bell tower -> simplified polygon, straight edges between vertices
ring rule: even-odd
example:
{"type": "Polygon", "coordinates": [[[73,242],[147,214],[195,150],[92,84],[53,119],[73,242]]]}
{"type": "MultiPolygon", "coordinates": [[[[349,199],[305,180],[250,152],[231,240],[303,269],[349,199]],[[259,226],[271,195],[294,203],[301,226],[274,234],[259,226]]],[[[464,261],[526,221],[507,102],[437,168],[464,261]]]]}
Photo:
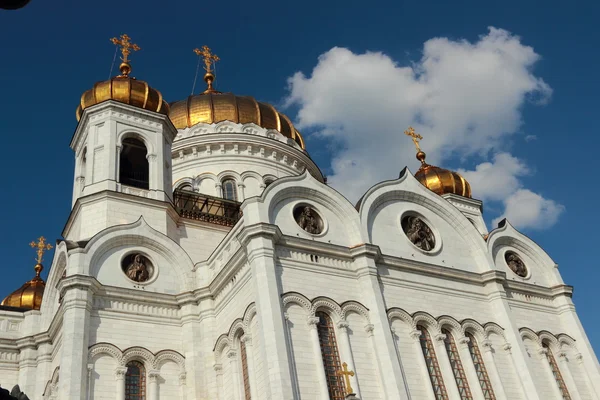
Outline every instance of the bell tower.
{"type": "Polygon", "coordinates": [[[79,123],[71,142],[76,158],[73,191],[73,210],[65,232],[71,240],[83,240],[109,226],[135,221],[143,214],[147,220],[156,220],[155,229],[166,231],[164,218],[146,214],[157,208],[144,206],[144,202],[160,202],[170,204],[172,200],[171,146],[177,131],[167,116],[169,107],[159,91],[151,87],[146,82],[132,78],[129,54],[140,49],[126,34],[110,40],[121,48],[122,55],[119,75],[105,81],[97,83],[83,94],[76,113],[79,123]],[[76,229],[68,225],[76,219],[73,213],[86,220],[76,229]]]}

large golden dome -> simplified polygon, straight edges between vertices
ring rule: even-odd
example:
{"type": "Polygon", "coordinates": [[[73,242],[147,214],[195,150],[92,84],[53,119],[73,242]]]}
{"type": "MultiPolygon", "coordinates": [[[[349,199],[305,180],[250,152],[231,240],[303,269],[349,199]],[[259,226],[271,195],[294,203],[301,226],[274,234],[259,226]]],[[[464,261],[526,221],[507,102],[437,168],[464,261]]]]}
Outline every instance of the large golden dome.
{"type": "Polygon", "coordinates": [[[83,93],[81,97],[80,103],[76,111],[76,116],[78,121],[80,120],[83,110],[89,107],[108,100],[113,100],[148,110],[161,113],[167,115],[169,111],[168,103],[164,100],[161,93],[157,90],[151,87],[145,82],[129,76],[131,69],[129,62],[123,62],[120,67],[121,75],[112,78],[106,81],[98,82],[90,89],[83,93]]]}
{"type": "Polygon", "coordinates": [[[419,182],[432,191],[440,195],[450,193],[469,198],[471,198],[471,188],[469,183],[466,179],[456,172],[430,165],[425,162],[425,153],[420,150],[417,154],[417,159],[421,162],[421,166],[414,176],[419,182]]]}
{"type": "Polygon", "coordinates": [[[45,286],[45,281],[39,276],[43,268],[42,264],[38,263],[35,267],[36,275],[33,279],[27,282],[18,289],[5,298],[0,305],[14,307],[38,310],[40,309],[43,297],[45,286]]]}
{"type": "Polygon", "coordinates": [[[170,104],[169,117],[176,128],[181,129],[203,123],[211,124],[227,120],[237,123],[253,123],[264,128],[276,130],[285,136],[292,139],[304,149],[304,142],[301,135],[295,128],[287,116],[277,111],[272,105],[257,101],[251,96],[238,96],[233,94],[207,90],[201,94],[190,96],[186,99],[170,104]]]}

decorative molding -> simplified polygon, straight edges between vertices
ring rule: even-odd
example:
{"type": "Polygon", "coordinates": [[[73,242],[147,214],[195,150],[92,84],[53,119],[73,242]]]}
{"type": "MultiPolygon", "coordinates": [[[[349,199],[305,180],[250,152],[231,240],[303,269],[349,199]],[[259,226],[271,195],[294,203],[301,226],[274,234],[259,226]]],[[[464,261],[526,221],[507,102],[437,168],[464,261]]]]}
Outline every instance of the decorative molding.
{"type": "Polygon", "coordinates": [[[289,292],[282,295],[282,302],[284,309],[290,304],[297,304],[305,310],[308,316],[315,316],[316,312],[322,310],[331,315],[336,323],[339,323],[347,320],[347,316],[353,312],[361,315],[366,323],[369,324],[370,322],[369,310],[363,305],[356,301],[347,301],[341,304],[341,305],[329,298],[321,296],[314,299],[310,300],[300,293],[294,292],[289,292]]]}
{"type": "Polygon", "coordinates": [[[117,364],[117,373],[120,368],[125,368],[128,362],[135,360],[142,362],[148,371],[160,370],[161,365],[166,361],[172,361],[178,365],[181,373],[185,373],[185,357],[179,353],[173,350],[162,350],[155,354],[143,347],[132,347],[123,351],[113,344],[107,343],[98,343],[91,346],[88,350],[88,363],[93,364],[95,358],[101,355],[107,355],[113,358],[117,364]]]}

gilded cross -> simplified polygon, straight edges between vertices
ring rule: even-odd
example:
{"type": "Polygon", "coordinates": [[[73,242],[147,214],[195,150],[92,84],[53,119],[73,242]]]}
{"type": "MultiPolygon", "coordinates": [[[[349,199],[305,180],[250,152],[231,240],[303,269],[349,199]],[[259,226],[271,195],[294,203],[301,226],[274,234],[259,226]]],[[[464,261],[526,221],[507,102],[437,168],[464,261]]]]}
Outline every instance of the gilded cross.
{"type": "Polygon", "coordinates": [[[410,136],[415,145],[417,152],[421,152],[421,147],[420,149],[419,141],[423,139],[421,135],[416,133],[413,127],[409,127],[404,133],[408,136],[410,136]]]}
{"type": "Polygon", "coordinates": [[[38,240],[38,242],[33,241],[29,244],[33,248],[37,248],[36,253],[37,251],[37,259],[36,259],[38,264],[41,264],[43,257],[44,252],[53,248],[53,246],[47,243],[45,238],[42,235],[38,240]]]}
{"type": "Polygon", "coordinates": [[[123,56],[121,60],[126,63],[129,62],[128,57],[131,52],[131,50],[136,51],[140,50],[140,47],[136,44],[131,43],[131,38],[126,34],[122,34],[118,40],[116,37],[110,39],[112,43],[116,45],[121,47],[121,51],[123,56]]]}
{"type": "Polygon", "coordinates": [[[348,367],[347,363],[345,362],[342,364],[343,370],[339,371],[337,371],[337,375],[342,376],[343,376],[345,380],[345,384],[347,393],[345,394],[349,394],[353,393],[353,389],[351,386],[350,380],[350,376],[354,376],[355,375],[354,371],[349,371],[347,367],[348,367]]]}
{"type": "Polygon", "coordinates": [[[211,73],[212,71],[211,66],[212,68],[213,62],[214,63],[220,60],[220,58],[216,55],[212,53],[210,48],[208,46],[204,45],[201,49],[197,48],[193,50],[197,55],[203,57],[205,65],[205,69],[207,73],[211,73]]]}

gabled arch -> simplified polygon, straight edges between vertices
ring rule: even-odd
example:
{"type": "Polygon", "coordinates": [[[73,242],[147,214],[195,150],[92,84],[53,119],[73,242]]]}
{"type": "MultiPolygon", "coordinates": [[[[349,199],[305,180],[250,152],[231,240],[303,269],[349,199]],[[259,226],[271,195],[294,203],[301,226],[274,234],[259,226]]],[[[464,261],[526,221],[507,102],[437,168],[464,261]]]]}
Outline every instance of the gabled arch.
{"type": "Polygon", "coordinates": [[[49,326],[59,306],[58,300],[59,296],[57,286],[62,277],[66,273],[68,266],[68,252],[66,243],[64,240],[56,244],[56,245],[50,270],[46,283],[44,294],[40,308],[41,316],[41,323],[42,329],[47,329],[49,326]]]}
{"type": "Polygon", "coordinates": [[[192,273],[194,266],[192,260],[184,249],[172,239],[149,226],[141,215],[138,220],[130,224],[112,226],[101,231],[92,237],[83,250],[86,255],[84,264],[82,262],[83,269],[73,273],[78,273],[86,275],[95,276],[98,267],[104,255],[113,248],[121,246],[124,238],[130,243],[137,240],[140,246],[151,249],[165,258],[174,270],[179,279],[182,291],[191,289],[192,283],[192,273]]]}
{"type": "Polygon", "coordinates": [[[473,224],[455,207],[446,200],[432,192],[416,180],[408,168],[404,168],[398,179],[379,183],[370,188],[363,196],[357,205],[360,217],[362,236],[372,243],[372,233],[370,227],[377,211],[385,204],[390,201],[402,201],[421,204],[442,219],[456,230],[457,234],[463,238],[472,252],[477,265],[491,265],[491,258],[487,255],[487,250],[479,232],[473,224]]]}

